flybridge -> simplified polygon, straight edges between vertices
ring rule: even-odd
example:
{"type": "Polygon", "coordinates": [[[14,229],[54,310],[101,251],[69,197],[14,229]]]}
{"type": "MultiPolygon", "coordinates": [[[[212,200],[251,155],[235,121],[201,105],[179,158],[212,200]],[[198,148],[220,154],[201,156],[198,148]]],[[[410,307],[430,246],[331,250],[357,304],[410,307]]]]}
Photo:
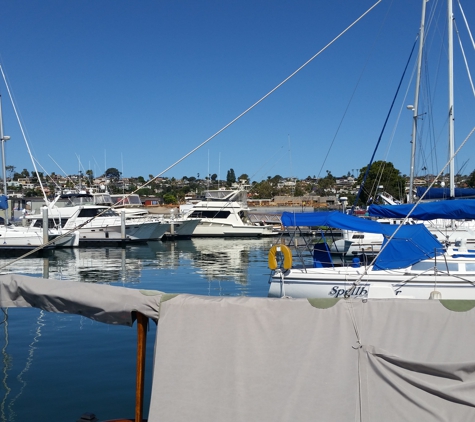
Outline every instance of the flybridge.
{"type": "Polygon", "coordinates": [[[210,201],[229,201],[247,203],[247,191],[243,190],[210,190],[205,192],[205,200],[210,201]]]}

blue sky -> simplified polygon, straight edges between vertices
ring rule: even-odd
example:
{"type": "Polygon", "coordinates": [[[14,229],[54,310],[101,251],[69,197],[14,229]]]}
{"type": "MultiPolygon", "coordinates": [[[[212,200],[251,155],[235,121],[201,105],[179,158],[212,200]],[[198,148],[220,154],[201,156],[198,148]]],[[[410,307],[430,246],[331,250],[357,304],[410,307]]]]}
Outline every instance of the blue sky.
{"type": "MultiPolygon", "coordinates": [[[[126,176],[157,175],[195,148],[249,107],[298,68],[374,4],[374,0],[254,1],[76,0],[0,0],[0,57],[34,156],[47,172],[76,174],[81,166],[100,176],[107,167],[116,167],[126,176]]],[[[384,0],[347,33],[277,91],[234,124],[182,162],[165,173],[169,177],[196,176],[216,173],[223,179],[231,167],[238,176],[243,173],[258,181],[277,174],[286,177],[324,176],[328,169],[337,177],[367,165],[373,152],[419,27],[421,4],[419,0],[384,0]]],[[[413,68],[414,57],[375,159],[388,159],[404,174],[408,174],[412,118],[405,105],[412,103],[414,94],[409,82],[413,68]]],[[[0,80],[5,133],[13,138],[7,143],[7,164],[15,166],[17,171],[33,169],[4,85],[0,80]]],[[[456,86],[457,144],[461,142],[475,124],[472,95],[466,83],[456,86]]],[[[417,164],[436,172],[447,159],[446,134],[443,115],[432,131],[440,148],[437,157],[417,164]]],[[[442,21],[430,45],[439,62],[431,93],[446,108],[446,94],[441,84],[446,72],[445,58],[435,53],[435,40],[443,37],[442,21]]],[[[474,147],[468,145],[457,160],[457,170],[465,163],[464,174],[475,169],[474,147]]],[[[467,19],[475,24],[475,3],[461,0],[467,19]]],[[[473,59],[473,48],[466,44],[466,54],[473,59]]],[[[457,64],[456,73],[466,75],[462,64],[457,64]]],[[[430,0],[428,7],[438,7],[439,0],[430,0]]],[[[461,33],[465,30],[461,19],[456,21],[461,33]]]]}

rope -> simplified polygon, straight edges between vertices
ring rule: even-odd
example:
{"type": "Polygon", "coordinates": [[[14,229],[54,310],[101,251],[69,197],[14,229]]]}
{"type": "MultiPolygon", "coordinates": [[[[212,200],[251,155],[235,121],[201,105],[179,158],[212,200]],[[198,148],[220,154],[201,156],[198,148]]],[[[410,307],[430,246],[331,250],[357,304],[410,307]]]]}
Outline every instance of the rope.
{"type": "MultiPolygon", "coordinates": [[[[381,131],[371,158],[364,175],[358,192],[355,199],[350,213],[353,214],[355,208],[357,204],[361,194],[364,188],[366,179],[367,179],[370,169],[379,146],[393,108],[407,70],[413,53],[415,48],[417,39],[416,39],[411,50],[410,54],[396,90],[396,92],[392,101],[381,131]]],[[[383,171],[381,168],[381,172],[383,171]]]]}
{"type": "Polygon", "coordinates": [[[211,136],[174,163],[161,172],[156,176],[145,183],[141,188],[143,188],[174,167],[184,160],[217,136],[245,115],[277,90],[292,78],[316,58],[333,44],[354,26],[379,4],[383,0],[379,0],[344,30],[341,32],[320,50],[303,64],[281,82],[248,108],[211,136]]]}
{"type": "MultiPolygon", "coordinates": [[[[34,168],[36,174],[38,175],[38,171],[30,149],[29,143],[28,143],[25,132],[18,113],[13,97],[2,66],[0,62],[0,71],[2,74],[10,100],[16,117],[23,137],[34,168]]],[[[38,181],[42,190],[45,202],[47,202],[47,199],[43,185],[40,177],[38,177],[38,181]]]]}
{"type": "Polygon", "coordinates": [[[460,34],[456,25],[454,25],[456,31],[457,37],[464,61],[464,62],[468,76],[469,81],[472,89],[472,95],[473,93],[475,98],[475,89],[471,75],[470,69],[468,65],[467,59],[460,36],[460,34]]]}
{"type": "MultiPolygon", "coordinates": [[[[159,177],[177,165],[217,136],[253,109],[287,82],[333,44],[361,20],[383,0],[379,0],[367,10],[357,19],[328,43],[320,50],[281,82],[262,97],[223,127],[208,138],[181,158],[141,186],[141,190],[153,182],[159,177]]],[[[0,63],[0,70],[3,76],[18,122],[29,153],[31,158],[32,155],[22,126],[4,73],[3,68],[0,63]]],[[[40,250],[45,246],[54,242],[52,240],[44,245],[33,250],[15,260],[0,267],[0,270],[15,262],[40,250]]],[[[81,225],[59,237],[60,238],[80,228],[93,219],[91,219],[81,225]]],[[[123,197],[125,198],[137,192],[138,189],[135,191],[123,197]]],[[[119,204],[109,207],[108,209],[116,208],[119,204]]],[[[35,163],[32,159],[36,174],[37,172],[35,163]]],[[[95,217],[98,217],[108,210],[106,210],[95,217]]],[[[44,190],[40,180],[41,188],[44,194],[44,190]]],[[[45,202],[48,202],[45,196],[45,202]]]]}

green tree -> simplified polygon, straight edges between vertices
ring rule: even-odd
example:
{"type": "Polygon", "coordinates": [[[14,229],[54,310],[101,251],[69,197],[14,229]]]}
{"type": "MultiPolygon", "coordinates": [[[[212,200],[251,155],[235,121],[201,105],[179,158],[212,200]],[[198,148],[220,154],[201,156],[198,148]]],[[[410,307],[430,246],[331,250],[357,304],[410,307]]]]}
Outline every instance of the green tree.
{"type": "Polygon", "coordinates": [[[361,191],[360,198],[361,203],[366,204],[370,199],[374,199],[376,196],[378,188],[380,185],[384,186],[384,191],[390,194],[397,199],[402,200],[405,193],[405,179],[401,174],[399,170],[395,168],[391,162],[381,161],[375,161],[372,165],[369,171],[364,185],[362,185],[364,176],[366,172],[367,166],[360,169],[360,173],[357,179],[357,184],[363,187],[361,191]]]}
{"type": "Polygon", "coordinates": [[[6,171],[10,173],[10,176],[8,177],[12,178],[12,174],[13,175],[15,171],[15,167],[11,165],[8,165],[5,167],[6,171]]]}
{"type": "Polygon", "coordinates": [[[86,173],[85,173],[89,180],[92,182],[93,178],[94,178],[94,174],[92,170],[88,169],[90,170],[86,170],[86,173]]]}
{"type": "Polygon", "coordinates": [[[255,198],[260,199],[270,199],[276,195],[277,193],[277,188],[268,180],[266,180],[253,184],[252,192],[256,194],[255,198]]]}
{"type": "Polygon", "coordinates": [[[119,180],[121,176],[121,172],[116,168],[108,168],[105,173],[105,177],[109,179],[118,180],[119,180]]]}
{"type": "Polygon", "coordinates": [[[317,181],[317,184],[314,190],[318,195],[323,196],[324,196],[333,188],[336,181],[336,178],[332,175],[331,171],[327,170],[327,174],[325,177],[321,178],[317,181]]]}
{"type": "Polygon", "coordinates": [[[21,173],[21,177],[30,177],[30,174],[28,170],[27,169],[23,169],[21,173]]]}
{"type": "Polygon", "coordinates": [[[297,183],[297,184],[294,191],[294,196],[296,197],[300,197],[304,196],[306,192],[305,191],[302,186],[302,185],[297,183]]]}
{"type": "Polygon", "coordinates": [[[468,187],[475,188],[475,169],[468,177],[465,181],[468,187]]]}
{"type": "Polygon", "coordinates": [[[147,187],[148,188],[141,188],[136,191],[137,194],[141,196],[150,196],[154,195],[154,191],[151,189],[147,187]]]}
{"type": "Polygon", "coordinates": [[[170,193],[167,193],[163,195],[163,199],[165,204],[176,204],[177,202],[176,196],[170,193]]]}
{"type": "Polygon", "coordinates": [[[236,178],[234,170],[231,168],[227,173],[227,177],[226,179],[228,186],[232,186],[231,185],[236,182],[236,178]]]}

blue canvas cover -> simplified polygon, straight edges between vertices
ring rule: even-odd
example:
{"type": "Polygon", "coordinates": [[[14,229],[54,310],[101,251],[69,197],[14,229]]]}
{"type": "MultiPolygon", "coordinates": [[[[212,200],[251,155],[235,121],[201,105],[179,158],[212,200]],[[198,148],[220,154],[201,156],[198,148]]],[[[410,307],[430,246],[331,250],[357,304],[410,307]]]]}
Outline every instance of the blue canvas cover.
{"type": "MultiPolygon", "coordinates": [[[[430,220],[439,218],[450,219],[475,219],[475,200],[465,199],[460,200],[448,200],[420,203],[409,216],[412,218],[422,220],[430,220]]],[[[369,216],[392,218],[405,218],[415,205],[413,204],[391,205],[376,205],[372,204],[368,209],[369,216]]]]}
{"type": "Polygon", "coordinates": [[[330,212],[298,213],[284,212],[281,217],[281,222],[284,227],[293,226],[327,227],[373,233],[379,233],[384,234],[384,229],[380,223],[371,220],[349,215],[336,211],[330,212]]]}
{"type": "Polygon", "coordinates": [[[1,210],[5,210],[8,209],[8,197],[5,195],[0,195],[0,208],[1,210]]]}
{"type": "Polygon", "coordinates": [[[381,224],[376,221],[360,218],[335,211],[333,212],[297,213],[283,212],[281,219],[282,223],[285,227],[292,226],[329,227],[339,229],[382,234],[385,239],[383,244],[384,248],[377,258],[374,267],[379,270],[404,268],[425,259],[432,258],[443,253],[444,249],[442,245],[429,231],[423,224],[405,225],[400,227],[396,225],[381,224]],[[386,245],[386,241],[397,231],[390,243],[386,245]]]}
{"type": "MultiPolygon", "coordinates": [[[[433,188],[428,189],[427,187],[418,187],[416,191],[417,197],[421,198],[425,193],[424,200],[446,199],[450,199],[450,188],[433,188]]],[[[464,198],[471,197],[475,198],[475,189],[467,188],[455,188],[454,191],[455,198],[464,198]]]]}
{"type": "MultiPolygon", "coordinates": [[[[381,270],[403,268],[410,266],[422,260],[434,257],[443,253],[444,249],[440,243],[427,229],[423,224],[417,224],[413,225],[403,225],[392,240],[388,242],[389,237],[385,234],[383,244],[383,251],[378,255],[374,265],[374,269],[381,270]]],[[[397,226],[386,226],[395,230],[397,226]]]]}

